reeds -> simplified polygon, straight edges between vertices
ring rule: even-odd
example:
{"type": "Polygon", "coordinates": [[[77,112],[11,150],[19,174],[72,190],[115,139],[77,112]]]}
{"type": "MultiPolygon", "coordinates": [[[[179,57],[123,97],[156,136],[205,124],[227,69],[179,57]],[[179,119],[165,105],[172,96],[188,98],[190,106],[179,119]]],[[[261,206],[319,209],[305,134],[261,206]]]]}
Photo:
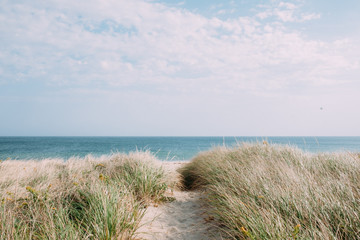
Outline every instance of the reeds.
{"type": "Polygon", "coordinates": [[[60,159],[56,160],[28,161],[5,161],[0,164],[0,239],[126,239],[133,238],[139,226],[139,222],[144,213],[147,204],[151,201],[159,202],[165,199],[164,194],[168,187],[166,175],[155,158],[147,152],[138,152],[127,155],[117,154],[96,158],[89,156],[82,159],[74,158],[65,162],[60,159]]]}
{"type": "Polygon", "coordinates": [[[244,144],[233,149],[219,148],[200,154],[181,170],[186,187],[191,189],[198,188],[206,189],[206,201],[210,208],[210,212],[219,222],[224,232],[234,239],[360,239],[360,160],[357,154],[344,153],[340,154],[315,154],[305,153],[295,148],[284,146],[276,146],[265,144],[244,144]]]}

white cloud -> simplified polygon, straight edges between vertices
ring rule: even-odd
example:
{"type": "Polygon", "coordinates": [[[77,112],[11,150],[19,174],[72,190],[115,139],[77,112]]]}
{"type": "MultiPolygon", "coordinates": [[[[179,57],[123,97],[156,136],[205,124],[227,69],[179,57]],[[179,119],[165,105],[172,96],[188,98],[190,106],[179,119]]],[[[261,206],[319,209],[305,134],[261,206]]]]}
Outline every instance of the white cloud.
{"type": "Polygon", "coordinates": [[[268,8],[254,16],[247,16],[223,20],[216,18],[208,18],[183,9],[168,7],[162,4],[138,0],[128,1],[107,0],[67,1],[30,1],[6,2],[0,11],[1,33],[0,61],[2,67],[1,78],[7,81],[43,81],[48,83],[72,86],[86,86],[91,83],[103,86],[146,86],[150,85],[159,89],[168,88],[183,91],[191,91],[202,88],[212,91],[234,91],[243,90],[257,92],[264,92],[276,89],[285,89],[291,86],[311,87],[315,86],[336,85],[355,80],[338,78],[345,71],[358,71],[358,64],[354,64],[354,55],[344,55],[345,50],[355,48],[350,41],[340,40],[333,42],[310,40],[300,32],[289,28],[278,20],[285,22],[298,22],[319,18],[320,14],[310,13],[302,13],[298,5],[282,2],[273,8],[268,8]],[[272,15],[276,20],[268,20],[272,15]]]}
{"type": "Polygon", "coordinates": [[[310,13],[312,14],[302,14],[300,20],[301,21],[307,21],[316,19],[320,19],[321,17],[321,15],[317,13],[318,14],[314,13],[310,13]]]}
{"type": "Polygon", "coordinates": [[[318,19],[322,16],[318,13],[303,13],[301,10],[301,5],[292,3],[284,2],[277,3],[275,0],[275,6],[273,5],[259,5],[260,8],[263,8],[263,11],[259,12],[256,16],[262,20],[270,17],[274,17],[282,21],[283,22],[303,22],[316,19],[318,19]]]}

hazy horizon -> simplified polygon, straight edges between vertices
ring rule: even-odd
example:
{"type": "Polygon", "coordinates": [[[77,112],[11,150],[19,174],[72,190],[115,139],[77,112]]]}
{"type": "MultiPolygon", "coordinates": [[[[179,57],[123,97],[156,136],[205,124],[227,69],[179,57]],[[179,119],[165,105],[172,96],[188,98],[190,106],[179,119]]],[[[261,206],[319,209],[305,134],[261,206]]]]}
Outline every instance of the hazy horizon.
{"type": "Polygon", "coordinates": [[[183,138],[181,137],[187,138],[185,137],[194,138],[200,137],[209,138],[213,137],[216,138],[222,138],[222,137],[226,138],[249,137],[259,138],[263,139],[270,138],[284,138],[289,137],[289,138],[293,137],[297,138],[301,137],[308,138],[343,138],[341,137],[348,138],[358,138],[359,136],[351,135],[353,136],[344,136],[346,135],[340,136],[320,135],[316,136],[304,135],[267,135],[263,136],[257,135],[252,136],[250,135],[233,135],[235,136],[227,135],[223,135],[225,136],[219,135],[176,135],[140,135],[2,135],[4,136],[0,136],[1,137],[5,138],[6,137],[26,137],[24,138],[31,137],[65,137],[63,138],[70,137],[75,137],[73,138],[80,137],[78,138],[85,137],[90,137],[88,138],[95,137],[102,137],[107,138],[105,137],[114,138],[120,137],[129,138],[148,138],[146,137],[153,138],[161,137],[168,138],[183,138]]]}

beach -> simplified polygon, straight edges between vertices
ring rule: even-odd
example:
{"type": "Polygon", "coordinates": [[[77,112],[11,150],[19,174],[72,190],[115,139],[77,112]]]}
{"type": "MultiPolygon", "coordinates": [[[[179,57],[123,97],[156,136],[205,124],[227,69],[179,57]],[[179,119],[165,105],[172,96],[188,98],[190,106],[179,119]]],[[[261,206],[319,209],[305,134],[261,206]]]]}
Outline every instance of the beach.
{"type": "MultiPolygon", "coordinates": [[[[212,222],[211,217],[207,214],[207,210],[202,201],[203,195],[203,191],[183,191],[179,189],[174,189],[168,195],[174,198],[173,202],[162,204],[153,204],[149,206],[142,220],[141,225],[138,231],[140,239],[152,240],[161,239],[167,240],[172,239],[202,240],[213,239],[221,239],[219,231],[212,222]]],[[[186,165],[189,161],[183,162],[166,162],[162,163],[162,167],[176,179],[178,174],[176,170],[186,165]]]]}
{"type": "Polygon", "coordinates": [[[216,147],[206,152],[200,153],[190,161],[161,161],[149,152],[132,152],[128,154],[116,154],[97,157],[89,155],[83,158],[34,160],[6,160],[0,162],[0,239],[82,239],[86,238],[99,239],[132,239],[136,240],[173,239],[189,239],[193,240],[220,239],[358,239],[360,235],[360,154],[355,152],[329,153],[309,153],[290,146],[274,145],[265,142],[256,144],[243,144],[232,148],[224,147],[216,147]]]}

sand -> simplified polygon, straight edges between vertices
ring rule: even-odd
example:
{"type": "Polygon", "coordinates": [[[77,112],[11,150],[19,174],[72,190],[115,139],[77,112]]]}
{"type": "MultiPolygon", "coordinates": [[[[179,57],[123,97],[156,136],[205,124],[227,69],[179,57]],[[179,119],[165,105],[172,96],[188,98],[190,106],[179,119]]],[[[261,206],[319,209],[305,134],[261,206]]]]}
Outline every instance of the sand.
{"type": "MultiPolygon", "coordinates": [[[[154,204],[149,206],[142,220],[140,230],[139,228],[137,239],[156,240],[171,240],[169,239],[178,240],[184,239],[191,240],[222,239],[219,232],[211,218],[206,214],[206,210],[201,200],[202,196],[202,192],[198,191],[184,191],[175,190],[171,194],[176,200],[172,202],[159,205],[154,204]]],[[[162,164],[166,171],[172,172],[172,176],[176,177],[176,169],[184,164],[184,162],[170,162],[162,164]]]]}

